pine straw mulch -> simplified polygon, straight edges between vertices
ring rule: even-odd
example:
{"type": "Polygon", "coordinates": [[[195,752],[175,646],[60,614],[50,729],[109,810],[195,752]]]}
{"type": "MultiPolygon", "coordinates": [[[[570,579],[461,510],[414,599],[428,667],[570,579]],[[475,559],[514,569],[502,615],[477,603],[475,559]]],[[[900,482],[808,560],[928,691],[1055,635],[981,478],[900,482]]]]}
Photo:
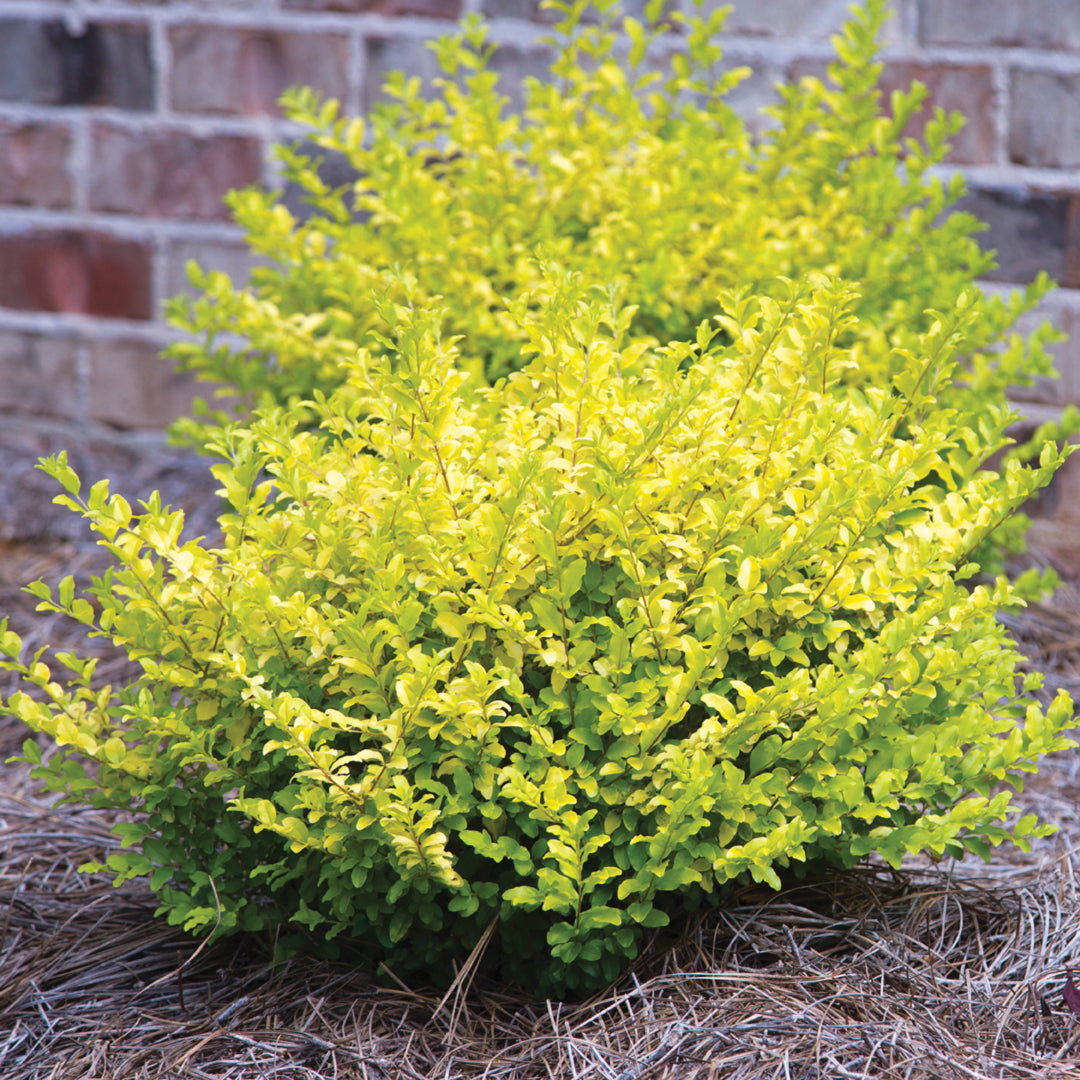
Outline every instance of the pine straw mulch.
{"type": "MultiPolygon", "coordinates": [[[[658,939],[620,983],[584,1003],[542,1002],[464,972],[446,995],[340,963],[300,959],[274,967],[251,944],[229,939],[200,944],[153,918],[154,899],[137,883],[114,889],[103,877],[76,873],[76,867],[118,846],[102,814],[55,805],[37,793],[23,765],[0,765],[0,1076],[7,1080],[262,1080],[534,1080],[953,1080],[1080,1077],[1080,1020],[1064,1002],[1073,966],[1080,970],[1080,750],[1046,763],[1019,801],[1062,828],[1028,855],[1010,854],[991,865],[917,863],[899,873],[877,866],[782,892],[745,889],[676,939],[658,939]]],[[[1010,619],[1010,628],[1048,679],[1048,688],[1080,688],[1080,588],[1071,582],[1049,601],[1010,619]]],[[[94,554],[69,546],[40,555],[24,549],[0,549],[0,606],[23,634],[73,645],[69,629],[34,612],[16,586],[41,574],[54,581],[64,571],[83,577],[94,565],[94,554]]],[[[14,753],[26,733],[0,720],[0,754],[14,753]]],[[[125,661],[102,649],[103,675],[120,678],[125,661]]]]}

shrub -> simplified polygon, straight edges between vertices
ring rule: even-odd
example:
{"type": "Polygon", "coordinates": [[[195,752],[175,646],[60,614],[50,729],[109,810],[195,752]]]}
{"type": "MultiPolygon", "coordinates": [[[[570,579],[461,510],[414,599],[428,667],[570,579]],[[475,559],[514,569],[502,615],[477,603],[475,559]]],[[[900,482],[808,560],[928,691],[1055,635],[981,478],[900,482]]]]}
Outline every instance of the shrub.
{"type": "MultiPolygon", "coordinates": [[[[693,22],[674,77],[653,87],[606,58],[611,26],[578,27],[578,7],[565,17],[560,91],[533,86],[524,120],[503,117],[475,26],[442,56],[471,72],[430,104],[400,81],[398,106],[377,114],[372,140],[325,105],[323,145],[344,147],[367,178],[353,206],[291,156],[319,211],[303,225],[255,192],[235,200],[256,249],[278,257],[246,293],[214,275],[188,312],[209,341],[187,353],[190,364],[252,393],[250,416],[200,433],[226,500],[219,541],[183,539],[183,518],[155,496],[136,510],[101,482],[86,492],[62,456],[43,463],[116,560],[82,597],[71,580],[30,586],[46,611],[62,611],[123,646],[143,673],[127,686],[97,688],[93,662],[69,653],[23,657],[20,638],[0,623],[1,667],[20,672],[27,688],[2,704],[62,748],[43,759],[33,740],[25,748],[45,784],[70,798],[128,812],[106,865],[118,882],[145,875],[170,920],[196,932],[261,932],[281,950],[338,943],[439,980],[481,942],[502,976],[555,995],[590,990],[619,974],[651,931],[745,879],[776,885],[806,864],[848,867],[874,853],[896,866],[909,851],[958,856],[1047,831],[1010,810],[1010,792],[1073,723],[1067,695],[1042,709],[994,612],[1020,602],[1016,585],[971,582],[986,547],[1066,456],[1044,439],[1035,464],[979,467],[1008,443],[1004,385],[1043,365],[1042,336],[988,352],[1040,287],[1010,307],[968,286],[982,267],[964,218],[933,224],[951,195],[925,171],[941,154],[950,121],[934,122],[927,150],[898,142],[915,97],[894,97],[895,120],[876,115],[874,37],[883,9],[874,4],[845,30],[833,91],[811,80],[785,96],[776,131],[753,143],[709,83],[709,26],[693,22]],[[240,333],[241,347],[214,343],[224,329],[240,333]]],[[[630,21],[631,66],[648,58],[649,31],[630,21]]]]}
{"type": "Polygon", "coordinates": [[[492,388],[470,387],[439,327],[447,313],[428,304],[379,304],[390,335],[346,361],[347,382],[300,411],[269,407],[218,437],[216,474],[229,505],[218,546],[180,539],[182,518],[153,499],[138,514],[100,483],[85,497],[62,457],[44,463],[116,558],[116,567],[78,599],[71,583],[32,586],[47,611],[61,610],[122,643],[144,672],[131,686],[91,690],[92,662],[58,654],[66,689],[40,654],[18,664],[19,638],[0,631],[0,649],[46,701],[16,693],[6,707],[65,748],[37,769],[50,787],[97,806],[132,809],[134,820],[116,827],[132,850],[107,857],[117,881],[145,874],[170,920],[190,928],[280,932],[290,924],[357,944],[403,971],[450,972],[497,919],[491,954],[505,976],[554,994],[593,988],[618,975],[651,929],[744,878],[779,885],[782,870],[803,861],[848,867],[874,852],[896,866],[908,851],[958,855],[1045,832],[1030,817],[1008,823],[1010,790],[1044,753],[1063,747],[1072,705],[1063,693],[1046,712],[1027,695],[1040,679],[1017,674],[1017,656],[994,612],[1016,600],[1008,581],[965,589],[976,547],[1054,472],[1064,454],[1048,444],[1037,467],[981,471],[978,462],[1005,442],[1006,408],[976,430],[935,405],[981,316],[969,293],[935,315],[905,367],[885,386],[837,392],[860,339],[854,290],[827,279],[726,296],[693,340],[652,349],[626,338],[633,311],[611,305],[595,286],[548,266],[544,295],[524,294],[512,308],[530,363],[492,388]]]}
{"type": "MultiPolygon", "coordinates": [[[[233,194],[231,206],[261,264],[248,287],[238,288],[223,274],[190,270],[202,296],[175,300],[171,319],[195,338],[171,349],[181,365],[223,385],[242,409],[266,398],[285,405],[341,383],[357,341],[378,352],[377,336],[387,332],[378,301],[386,270],[404,266],[415,279],[414,303],[442,297],[445,335],[460,336],[458,363],[490,383],[521,364],[522,329],[511,304],[539,283],[538,255],[609,287],[632,312],[628,339],[656,344],[691,338],[725,288],[767,289],[777,275],[797,279],[815,270],[858,283],[854,307],[858,348],[843,378],[856,385],[888,385],[930,324],[927,310],[948,308],[961,290],[970,289],[980,314],[969,334],[963,365],[938,401],[977,426],[986,409],[1003,404],[1007,388],[1050,373],[1048,324],[1025,340],[1009,330],[1051,287],[1045,275],[1010,299],[983,295],[972,283],[994,265],[973,239],[981,224],[970,214],[947,212],[965,190],[960,174],[945,181],[935,172],[963,118],[936,110],[921,144],[903,134],[926,99],[924,86],[893,94],[882,113],[877,38],[888,13],[885,0],[871,0],[838,35],[829,81],[811,77],[783,89],[766,131],[755,138],[725,100],[748,70],[723,70],[716,39],[725,11],[696,20],[649,3],[644,21],[621,17],[614,3],[551,3],[561,16],[553,31],[551,81],[526,80],[524,111],[511,114],[490,64],[493,51],[481,22],[471,22],[436,48],[443,75],[425,95],[419,79],[396,75],[369,120],[339,117],[338,104],[301,89],[282,99],[288,116],[308,132],[308,144],[279,150],[285,176],[308,202],[311,217],[297,219],[273,192],[255,188],[233,194]],[[321,176],[319,151],[342,156],[360,177],[354,184],[331,189],[321,176]],[[596,22],[581,22],[591,5],[596,22]]],[[[1026,450],[1033,456],[1062,430],[1046,429],[1026,450]]],[[[189,423],[185,433],[199,442],[204,436],[189,423]]]]}

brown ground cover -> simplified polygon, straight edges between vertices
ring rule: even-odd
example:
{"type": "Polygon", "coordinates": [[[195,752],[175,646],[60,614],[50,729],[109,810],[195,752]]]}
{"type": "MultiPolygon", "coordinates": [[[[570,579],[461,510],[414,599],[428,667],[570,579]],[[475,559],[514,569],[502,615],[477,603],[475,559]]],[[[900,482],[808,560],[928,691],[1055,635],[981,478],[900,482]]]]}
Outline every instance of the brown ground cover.
{"type": "MultiPolygon", "coordinates": [[[[1006,852],[992,865],[915,863],[900,873],[876,867],[778,893],[748,888],[675,938],[658,938],[622,981],[584,1003],[542,1002],[463,972],[446,995],[340,963],[299,959],[274,967],[249,944],[227,939],[202,945],[153,918],[153,897],[136,883],[115,890],[103,877],[76,873],[76,867],[118,844],[101,813],[55,805],[38,793],[24,765],[0,764],[0,1076],[7,1080],[153,1080],[159,1078],[315,1080],[543,1080],[796,1080],[1080,1077],[1080,1022],[1065,1002],[1072,966],[1080,967],[1080,756],[1080,750],[1047,762],[1019,800],[1062,829],[1029,853],[1006,852]]],[[[0,608],[32,645],[75,643],[75,630],[39,614],[18,587],[36,577],[85,576],[95,568],[94,552],[60,544],[40,553],[23,547],[0,548],[0,608]]],[[[1047,679],[1047,689],[1080,689],[1080,586],[1070,581],[1050,600],[1009,619],[1010,628],[1047,679]]],[[[11,720],[0,720],[0,755],[15,753],[27,733],[11,720]]],[[[107,679],[122,677],[125,660],[98,643],[107,679]]]]}

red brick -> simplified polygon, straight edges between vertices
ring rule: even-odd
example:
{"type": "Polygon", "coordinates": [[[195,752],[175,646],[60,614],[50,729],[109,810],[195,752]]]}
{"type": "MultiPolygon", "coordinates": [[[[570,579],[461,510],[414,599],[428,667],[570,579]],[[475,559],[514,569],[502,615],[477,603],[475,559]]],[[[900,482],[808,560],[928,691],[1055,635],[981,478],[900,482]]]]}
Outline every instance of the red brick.
{"type": "Polygon", "coordinates": [[[899,61],[886,64],[880,83],[886,102],[893,89],[906,90],[914,80],[923,83],[929,92],[922,108],[909,125],[905,134],[921,139],[926,124],[938,106],[948,112],[958,111],[964,114],[967,122],[964,127],[952,140],[952,149],[947,160],[954,163],[973,164],[991,163],[994,159],[995,137],[993,118],[994,104],[993,76],[990,66],[979,64],[926,64],[899,61]]]}
{"type": "Polygon", "coordinates": [[[70,336],[49,336],[8,331],[0,333],[0,409],[16,409],[23,414],[36,414],[64,418],[76,417],[79,404],[76,341],[70,336]]]}
{"type": "Polygon", "coordinates": [[[280,32],[269,30],[197,25],[186,25],[171,29],[169,38],[173,53],[171,92],[172,105],[178,112],[257,115],[278,113],[277,100],[286,88],[301,84],[340,99],[347,91],[348,45],[346,35],[335,33],[280,32]]]}
{"type": "Polygon", "coordinates": [[[72,187],[68,167],[68,157],[72,140],[71,129],[65,124],[19,123],[0,119],[0,203],[51,208],[68,208],[72,201],[72,187]]]}
{"type": "Polygon", "coordinates": [[[919,36],[924,43],[969,46],[999,45],[1051,49],[1080,50],[1080,4],[1075,0],[920,0],[919,19],[919,36]]]}
{"type": "MultiPolygon", "coordinates": [[[[993,118],[994,96],[992,72],[988,65],[939,63],[925,64],[912,61],[894,61],[885,64],[879,85],[883,93],[882,106],[887,109],[891,92],[896,89],[907,90],[914,80],[926,85],[928,93],[920,110],[912,119],[904,132],[908,136],[921,139],[928,121],[938,106],[948,112],[959,111],[968,119],[965,126],[952,140],[952,148],[946,160],[957,164],[980,164],[993,162],[995,141],[993,118]]],[[[790,73],[793,80],[808,75],[825,77],[826,64],[822,61],[800,59],[793,64],[790,73]]]]}
{"type": "Polygon", "coordinates": [[[144,320],[153,317],[150,282],[152,253],[148,243],[122,239],[99,233],[42,229],[0,236],[0,305],[21,310],[52,311],[144,320]]]}
{"type": "MultiPolygon", "coordinates": [[[[410,15],[450,19],[458,19],[462,10],[462,0],[283,0],[282,6],[289,10],[358,13],[371,12],[395,16],[410,15]]],[[[504,16],[507,11],[500,11],[504,16]]]]}
{"type": "Polygon", "coordinates": [[[98,340],[91,343],[89,357],[90,385],[88,413],[91,419],[120,428],[161,428],[190,410],[192,399],[198,393],[194,376],[178,373],[171,362],[161,357],[157,346],[144,340],[123,339],[119,340],[98,340]]]}
{"type": "Polygon", "coordinates": [[[175,218],[227,220],[230,215],[222,200],[227,191],[255,183],[261,176],[261,146],[256,138],[227,135],[201,137],[173,130],[134,131],[105,124],[94,124],[92,132],[89,203],[92,210],[175,218]]]}

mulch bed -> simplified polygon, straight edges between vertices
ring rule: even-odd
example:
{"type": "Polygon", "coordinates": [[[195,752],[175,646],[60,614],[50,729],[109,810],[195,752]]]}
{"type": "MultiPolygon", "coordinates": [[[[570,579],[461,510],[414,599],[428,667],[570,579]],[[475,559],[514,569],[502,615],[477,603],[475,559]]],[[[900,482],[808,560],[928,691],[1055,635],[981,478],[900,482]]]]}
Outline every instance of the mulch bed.
{"type": "MultiPolygon", "coordinates": [[[[1080,1021],[1064,999],[1080,1000],[1070,975],[1080,964],[1080,750],[1049,760],[1018,801],[1062,829],[1028,854],[1003,851],[993,865],[916,862],[899,873],[873,866],[829,880],[782,891],[743,890],[675,939],[658,939],[620,983],[586,1002],[554,1004],[463,974],[445,995],[352,965],[298,958],[274,967],[249,941],[196,941],[153,917],[154,898],[136,882],[116,889],[101,875],[78,874],[77,867],[119,845],[103,814],[56,805],[38,792],[21,763],[0,764],[0,1076],[7,1080],[152,1080],[159,1078],[315,1080],[564,1080],[915,1080],[1080,1077],[1080,1021]]],[[[64,622],[37,614],[18,586],[40,575],[53,582],[67,572],[82,580],[99,566],[94,551],[67,544],[41,553],[11,545],[0,549],[0,608],[31,644],[87,647],[64,622]]],[[[1052,599],[1007,620],[1033,664],[1046,673],[1048,690],[1080,688],[1080,587],[1070,581],[1052,599]]],[[[27,733],[11,720],[0,720],[0,754],[16,753],[27,733]]],[[[122,679],[127,662],[98,641],[104,678],[122,679]]]]}

